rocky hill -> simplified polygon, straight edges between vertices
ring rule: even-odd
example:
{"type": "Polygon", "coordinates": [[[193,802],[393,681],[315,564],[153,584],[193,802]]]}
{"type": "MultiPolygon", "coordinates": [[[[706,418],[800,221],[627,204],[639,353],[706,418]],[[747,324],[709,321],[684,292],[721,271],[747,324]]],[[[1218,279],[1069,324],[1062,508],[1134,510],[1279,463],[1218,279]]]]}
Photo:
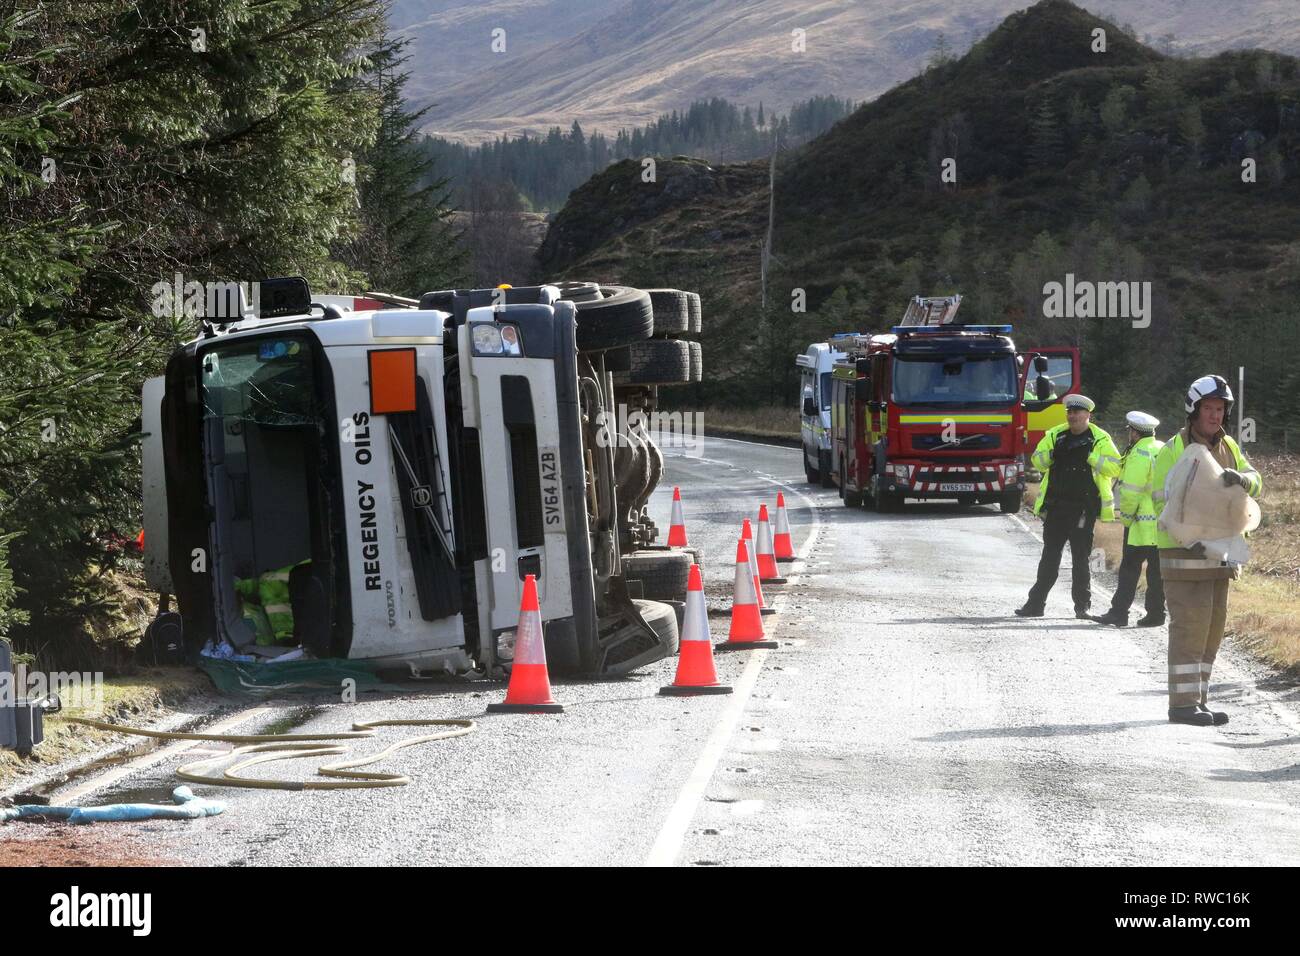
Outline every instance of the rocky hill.
{"type": "MultiPolygon", "coordinates": [[[[541,132],[579,120],[588,131],[637,126],[700,98],[718,96],[756,108],[759,101],[785,112],[793,102],[822,93],[867,100],[916,75],[929,62],[941,33],[953,52],[961,54],[1011,13],[1027,5],[1025,0],[962,0],[957,4],[926,0],[628,0],[486,0],[471,4],[449,0],[395,0],[391,19],[396,32],[413,39],[409,95],[417,106],[433,105],[425,120],[428,132],[476,143],[504,133],[541,132]],[[806,48],[799,53],[791,49],[792,29],[805,30],[806,48]],[[492,30],[505,29],[506,51],[492,52],[492,30]]],[[[1291,0],[1097,0],[1089,8],[1117,24],[1127,24],[1157,47],[1194,55],[1257,46],[1300,54],[1300,8],[1291,0]]]]}
{"type": "Polygon", "coordinates": [[[1023,340],[1082,345],[1093,397],[1120,403],[1146,396],[1173,415],[1177,384],[1210,367],[1225,371],[1247,366],[1263,430],[1296,408],[1300,375],[1278,349],[1300,350],[1300,241],[1300,68],[1293,57],[1243,50],[1205,58],[1172,58],[1131,40],[1110,24],[1063,0],[1045,0],[1007,20],[963,57],[898,86],[799,151],[781,155],[776,178],[774,243],[768,314],[759,311],[759,267],[769,201],[765,163],[712,168],[689,162],[660,164],[656,183],[642,183],[636,163],[614,166],[576,191],[553,223],[540,253],[541,273],[700,287],[711,302],[715,387],[729,395],[789,398],[791,353],[830,330],[891,325],[910,294],[963,292],[966,321],[1014,321],[1023,340]],[[1118,319],[1056,319],[1043,314],[1043,285],[1071,274],[1094,281],[1150,282],[1154,305],[1149,328],[1118,319]],[[1093,53],[1090,43],[1095,28],[1107,31],[1107,53],[1093,53]],[[943,181],[944,160],[954,160],[955,182],[943,181]],[[808,311],[791,311],[802,294],[808,311]]]}

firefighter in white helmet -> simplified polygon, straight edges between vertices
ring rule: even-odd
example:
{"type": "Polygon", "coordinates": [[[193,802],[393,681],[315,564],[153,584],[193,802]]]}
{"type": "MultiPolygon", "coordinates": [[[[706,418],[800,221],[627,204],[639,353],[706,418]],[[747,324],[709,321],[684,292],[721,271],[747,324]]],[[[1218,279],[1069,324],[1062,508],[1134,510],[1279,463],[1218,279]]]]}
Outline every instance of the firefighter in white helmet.
{"type": "Polygon", "coordinates": [[[1136,623],[1140,627],[1161,626],[1165,621],[1164,595],[1156,543],[1156,512],[1152,498],[1155,460],[1163,445],[1154,435],[1160,420],[1142,411],[1131,411],[1126,415],[1128,442],[1123,457],[1123,468],[1118,484],[1118,516],[1124,527],[1123,552],[1116,588],[1109,611],[1093,619],[1112,626],[1127,626],[1129,611],[1135,596],[1137,584],[1145,563],[1147,576],[1147,589],[1145,597],[1145,616],[1136,623]]]}
{"type": "Polygon", "coordinates": [[[1076,618],[1088,618],[1091,599],[1089,559],[1092,547],[1095,521],[1114,521],[1112,480],[1120,475],[1120,455],[1109,434],[1089,420],[1095,406],[1092,400],[1080,394],[1069,394],[1063,400],[1068,422],[1048,429],[1032,456],[1032,463],[1043,475],[1033,512],[1046,514],[1043,524],[1043,547],[1036,580],[1023,607],[1014,610],[1017,617],[1043,617],[1047,595],[1057,580],[1063,549],[1069,542],[1072,562],[1072,595],[1076,618]]]}
{"type": "MultiPolygon", "coordinates": [[[[1207,557],[1202,547],[1184,548],[1164,530],[1157,529],[1157,545],[1169,616],[1168,667],[1169,721],[1200,726],[1227,724],[1227,714],[1210,710],[1207,705],[1209,679],[1225,627],[1228,603],[1229,582],[1240,575],[1240,567],[1207,557]]],[[[1165,508],[1165,479],[1187,446],[1193,442],[1203,444],[1224,470],[1222,479],[1226,487],[1237,483],[1256,499],[1262,491],[1262,479],[1223,427],[1235,396],[1222,376],[1206,375],[1191,383],[1186,399],[1187,425],[1163,447],[1155,462],[1153,502],[1158,516],[1165,508]]]]}

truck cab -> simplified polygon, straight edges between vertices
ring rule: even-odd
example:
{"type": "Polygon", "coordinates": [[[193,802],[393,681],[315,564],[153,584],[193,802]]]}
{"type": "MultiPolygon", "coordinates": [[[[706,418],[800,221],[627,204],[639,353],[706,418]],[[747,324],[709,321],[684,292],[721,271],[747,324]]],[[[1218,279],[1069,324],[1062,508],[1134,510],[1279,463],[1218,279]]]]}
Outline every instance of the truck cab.
{"type": "Polygon", "coordinates": [[[313,300],[303,280],[276,280],[275,308],[225,323],[204,323],[203,335],[175,351],[163,375],[145,383],[144,416],[145,577],[159,593],[176,596],[189,651],[263,662],[298,654],[425,672],[500,674],[511,660],[523,579],[536,576],[549,664],[559,672],[622,673],[670,654],[677,638],[671,609],[632,599],[617,578],[617,535],[592,528],[593,480],[583,414],[602,392],[596,381],[580,396],[580,380],[598,377],[604,359],[575,348],[576,308],[553,286],[437,292],[397,304],[313,300]],[[598,567],[592,559],[593,542],[615,553],[598,567]]]}

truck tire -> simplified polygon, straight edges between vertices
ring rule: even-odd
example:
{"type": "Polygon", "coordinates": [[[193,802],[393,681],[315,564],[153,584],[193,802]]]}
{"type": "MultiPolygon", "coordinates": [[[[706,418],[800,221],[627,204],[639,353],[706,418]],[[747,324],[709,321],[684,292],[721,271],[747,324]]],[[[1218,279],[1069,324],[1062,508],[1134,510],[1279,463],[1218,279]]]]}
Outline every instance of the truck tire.
{"type": "Polygon", "coordinates": [[[613,349],[606,350],[604,354],[606,371],[615,372],[627,372],[630,368],[630,358],[627,346],[613,349]]]}
{"type": "Polygon", "coordinates": [[[819,469],[808,463],[807,451],[803,452],[804,465],[807,482],[813,485],[820,485],[821,479],[819,469]]]}
{"type": "Polygon", "coordinates": [[[633,552],[623,558],[623,574],[628,581],[640,581],[643,597],[648,600],[685,600],[692,556],[684,551],[649,550],[633,552]]]}
{"type": "Polygon", "coordinates": [[[698,293],[687,292],[689,311],[689,324],[688,333],[699,335],[702,327],[702,306],[701,299],[698,293]]]}
{"type": "Polygon", "coordinates": [[[596,301],[600,299],[600,287],[598,283],[585,281],[562,281],[550,283],[560,289],[562,299],[576,302],[596,301]]]}
{"type": "Polygon", "coordinates": [[[877,485],[874,490],[873,498],[876,512],[882,514],[890,513],[896,510],[901,503],[901,499],[893,493],[886,490],[877,485]]]}
{"type": "Polygon", "coordinates": [[[649,338],[653,332],[653,311],[649,295],[640,290],[614,286],[600,286],[598,299],[587,298],[587,290],[578,290],[583,298],[573,300],[577,311],[576,341],[579,352],[599,351],[637,343],[649,338]]]}
{"type": "Polygon", "coordinates": [[[689,373],[691,382],[701,382],[703,361],[702,356],[702,345],[698,342],[688,342],[690,353],[690,369],[689,373]]]}
{"type": "Polygon", "coordinates": [[[628,347],[629,371],[613,372],[614,386],[639,385],[670,385],[690,382],[690,352],[689,343],[671,339],[653,339],[631,343],[628,347]]]}
{"type": "Polygon", "coordinates": [[[846,507],[859,508],[862,504],[862,495],[860,491],[852,491],[848,489],[847,482],[847,476],[844,464],[842,462],[840,476],[840,484],[841,496],[846,507]]]}
{"type": "Polygon", "coordinates": [[[819,469],[820,483],[822,487],[828,489],[834,487],[834,483],[831,476],[830,459],[829,453],[824,453],[819,451],[819,469]]]}
{"type": "Polygon", "coordinates": [[[646,289],[652,304],[654,328],[653,332],[654,336],[677,335],[689,331],[690,321],[690,307],[688,294],[679,290],[665,289],[646,289]]]}
{"type": "Polygon", "coordinates": [[[999,504],[1001,513],[1006,514],[1016,514],[1021,510],[1023,499],[1023,494],[1019,491],[1003,494],[999,499],[999,504]]]}
{"type": "Polygon", "coordinates": [[[667,643],[669,656],[678,655],[680,647],[680,633],[675,609],[671,605],[655,601],[633,599],[640,610],[642,619],[667,643]]]}

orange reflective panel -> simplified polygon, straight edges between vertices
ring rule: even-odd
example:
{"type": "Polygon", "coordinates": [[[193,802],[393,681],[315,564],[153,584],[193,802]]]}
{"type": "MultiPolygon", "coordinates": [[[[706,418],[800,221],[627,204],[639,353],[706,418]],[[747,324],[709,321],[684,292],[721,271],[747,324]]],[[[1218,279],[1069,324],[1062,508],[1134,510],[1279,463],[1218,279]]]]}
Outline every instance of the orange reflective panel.
{"type": "Polygon", "coordinates": [[[416,351],[412,348],[373,350],[368,352],[371,414],[392,414],[416,411],[416,351]]]}

